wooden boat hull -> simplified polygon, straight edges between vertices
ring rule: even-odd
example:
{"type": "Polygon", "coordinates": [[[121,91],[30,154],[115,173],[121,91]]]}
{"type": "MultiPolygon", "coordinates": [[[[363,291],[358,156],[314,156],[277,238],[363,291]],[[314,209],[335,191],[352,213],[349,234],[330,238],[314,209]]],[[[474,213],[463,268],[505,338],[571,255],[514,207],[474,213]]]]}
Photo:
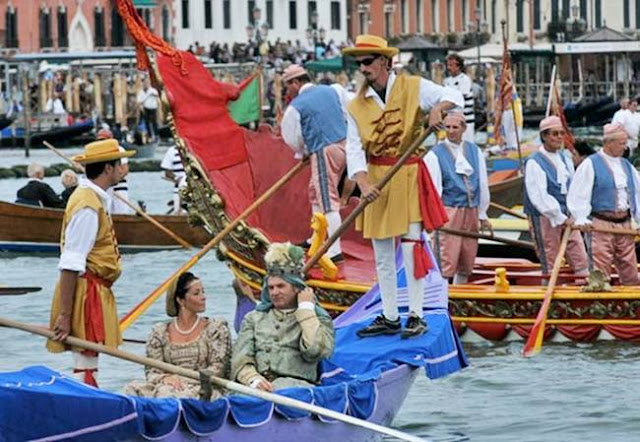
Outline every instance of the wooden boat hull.
{"type": "MultiPolygon", "coordinates": [[[[63,214],[62,210],[16,204],[0,201],[0,251],[57,253],[59,249],[59,243],[63,214]]],[[[149,251],[182,247],[156,227],[140,216],[134,215],[114,215],[113,220],[117,238],[122,250],[131,252],[140,251],[149,251]]],[[[209,238],[203,228],[190,226],[186,216],[157,215],[153,218],[192,244],[198,246],[205,244],[209,238]]]]}

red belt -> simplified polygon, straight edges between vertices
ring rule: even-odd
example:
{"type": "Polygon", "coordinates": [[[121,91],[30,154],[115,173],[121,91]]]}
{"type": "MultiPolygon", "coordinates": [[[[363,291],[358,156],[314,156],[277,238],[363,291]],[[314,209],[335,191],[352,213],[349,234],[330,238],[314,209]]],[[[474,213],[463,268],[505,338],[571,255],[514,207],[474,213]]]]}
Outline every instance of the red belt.
{"type": "MultiPolygon", "coordinates": [[[[436,190],[426,166],[420,157],[411,157],[403,164],[406,165],[418,164],[418,183],[420,210],[424,229],[430,232],[444,226],[448,220],[447,214],[441,199],[436,190]]],[[[367,160],[373,165],[390,166],[394,165],[398,161],[398,157],[371,157],[367,160]]]]}
{"type": "MultiPolygon", "coordinates": [[[[113,282],[98,276],[87,270],[81,277],[87,280],[86,296],[84,308],[85,339],[92,342],[101,343],[105,342],[105,337],[104,322],[102,306],[100,295],[100,286],[110,288],[113,282]]],[[[86,349],[83,353],[90,356],[96,356],[97,353],[86,349]]]]}

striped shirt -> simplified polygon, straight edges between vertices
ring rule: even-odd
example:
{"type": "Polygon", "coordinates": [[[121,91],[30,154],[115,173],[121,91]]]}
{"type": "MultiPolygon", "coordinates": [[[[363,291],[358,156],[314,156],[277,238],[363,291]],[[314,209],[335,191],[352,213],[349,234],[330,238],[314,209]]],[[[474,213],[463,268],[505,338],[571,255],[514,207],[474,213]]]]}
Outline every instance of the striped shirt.
{"type": "Polygon", "coordinates": [[[472,82],[469,76],[462,72],[456,76],[449,76],[444,79],[444,86],[455,89],[462,93],[464,100],[464,114],[467,125],[475,122],[474,103],[474,98],[472,90],[472,82]]]}
{"type": "Polygon", "coordinates": [[[173,171],[175,178],[175,183],[174,192],[178,192],[178,188],[183,186],[183,184],[186,184],[184,178],[186,175],[178,149],[174,146],[172,146],[166,152],[161,163],[161,168],[165,170],[173,171]]]}

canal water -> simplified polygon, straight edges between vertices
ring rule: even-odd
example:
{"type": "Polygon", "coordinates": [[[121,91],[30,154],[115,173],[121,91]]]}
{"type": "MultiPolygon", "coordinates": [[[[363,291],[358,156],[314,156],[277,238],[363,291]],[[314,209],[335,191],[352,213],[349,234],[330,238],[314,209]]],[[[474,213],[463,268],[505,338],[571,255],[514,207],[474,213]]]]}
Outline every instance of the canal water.
{"type": "MultiPolygon", "coordinates": [[[[528,360],[521,357],[522,343],[488,343],[465,346],[472,365],[463,371],[435,382],[419,376],[394,423],[395,428],[435,441],[625,441],[640,440],[640,346],[632,343],[556,344],[545,346],[539,356],[528,360]]],[[[47,324],[52,293],[57,276],[57,256],[0,254],[0,284],[42,287],[42,291],[21,296],[0,297],[0,316],[36,324],[47,324]]],[[[120,315],[126,313],[188,259],[195,252],[177,250],[152,253],[128,254],[123,256],[123,274],[114,286],[120,315]]],[[[0,327],[0,371],[13,371],[29,365],[46,365],[57,370],[70,371],[71,361],[69,354],[50,354],[45,350],[43,338],[0,327]]],[[[201,277],[207,292],[207,315],[223,317],[232,325],[235,302],[229,270],[210,253],[194,267],[193,271],[201,277]]],[[[130,177],[131,198],[145,200],[150,213],[164,213],[172,191],[170,183],[162,180],[159,173],[134,173],[130,177]]],[[[119,392],[127,381],[144,376],[142,366],[102,356],[99,380],[102,388],[119,392]]],[[[124,333],[127,338],[144,339],[155,322],[166,320],[162,297],[124,333]]],[[[0,200],[14,201],[16,192],[27,179],[0,179],[0,200]]],[[[29,163],[21,154],[3,152],[0,166],[29,163]]],[[[124,350],[144,355],[144,345],[128,343],[123,346],[124,350]]],[[[59,161],[47,154],[39,154],[38,161],[46,164],[59,161]]],[[[59,178],[46,178],[56,191],[62,190],[59,178]]]]}

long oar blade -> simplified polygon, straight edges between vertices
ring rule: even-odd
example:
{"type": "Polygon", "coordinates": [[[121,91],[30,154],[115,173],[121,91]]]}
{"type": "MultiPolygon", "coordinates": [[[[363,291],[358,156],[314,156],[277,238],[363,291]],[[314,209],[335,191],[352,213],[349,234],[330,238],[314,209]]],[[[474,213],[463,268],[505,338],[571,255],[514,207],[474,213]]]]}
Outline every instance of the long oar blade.
{"type": "MultiPolygon", "coordinates": [[[[211,375],[210,379],[213,384],[246,395],[256,397],[281,405],[301,409],[317,415],[326,417],[410,442],[425,442],[421,438],[393,429],[315,405],[276,394],[254,389],[238,383],[211,375]]],[[[141,356],[74,337],[68,337],[64,342],[70,345],[110,355],[114,357],[156,368],[165,372],[176,374],[196,380],[201,380],[198,372],[161,361],[141,356]]],[[[52,330],[0,317],[0,326],[18,329],[50,338],[54,336],[52,330]]]]}
{"type": "Polygon", "coordinates": [[[545,295],[543,302],[527,340],[523,349],[523,356],[529,357],[539,353],[542,346],[547,316],[563,259],[571,232],[571,226],[567,226],[564,231],[560,246],[555,261],[551,277],[545,295]]]}

